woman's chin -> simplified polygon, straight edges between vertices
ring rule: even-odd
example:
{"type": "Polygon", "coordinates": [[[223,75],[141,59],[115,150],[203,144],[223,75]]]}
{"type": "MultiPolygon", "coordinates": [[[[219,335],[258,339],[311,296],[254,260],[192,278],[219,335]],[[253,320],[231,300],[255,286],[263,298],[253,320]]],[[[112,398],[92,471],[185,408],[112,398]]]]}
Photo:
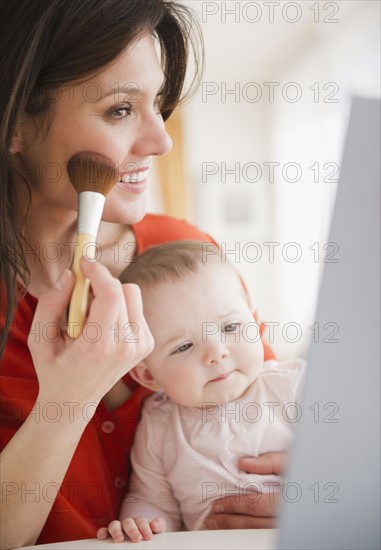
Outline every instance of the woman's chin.
{"type": "Polygon", "coordinates": [[[132,225],[141,221],[147,212],[147,206],[145,197],[141,197],[140,200],[133,202],[129,202],[125,204],[121,203],[114,205],[107,205],[104,210],[102,220],[111,223],[127,225],[132,225]]]}

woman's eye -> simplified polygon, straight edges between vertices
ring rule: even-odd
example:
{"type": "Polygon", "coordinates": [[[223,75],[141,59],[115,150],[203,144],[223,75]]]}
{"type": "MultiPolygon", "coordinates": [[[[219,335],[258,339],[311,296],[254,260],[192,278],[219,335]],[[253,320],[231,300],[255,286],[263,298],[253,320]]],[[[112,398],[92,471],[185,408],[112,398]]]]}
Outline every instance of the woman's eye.
{"type": "Polygon", "coordinates": [[[129,104],[125,104],[116,107],[112,107],[108,112],[107,110],[107,115],[113,118],[120,119],[125,118],[132,113],[132,106],[129,104]]]}
{"type": "Polygon", "coordinates": [[[223,332],[237,332],[240,328],[241,323],[237,322],[233,322],[235,323],[225,324],[224,324],[222,328],[223,332]]]}
{"type": "Polygon", "coordinates": [[[191,348],[194,345],[191,343],[187,343],[182,345],[173,352],[171,353],[174,354],[179,354],[184,352],[191,348]]]}

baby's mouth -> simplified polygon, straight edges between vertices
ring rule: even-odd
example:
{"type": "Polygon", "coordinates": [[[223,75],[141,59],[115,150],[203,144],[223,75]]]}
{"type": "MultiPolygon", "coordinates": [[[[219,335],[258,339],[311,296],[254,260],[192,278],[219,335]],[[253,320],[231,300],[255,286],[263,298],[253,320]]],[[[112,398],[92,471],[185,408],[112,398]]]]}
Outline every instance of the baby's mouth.
{"type": "Polygon", "coordinates": [[[212,382],[217,382],[222,381],[227,379],[233,371],[230,371],[217,377],[209,381],[212,382]]]}

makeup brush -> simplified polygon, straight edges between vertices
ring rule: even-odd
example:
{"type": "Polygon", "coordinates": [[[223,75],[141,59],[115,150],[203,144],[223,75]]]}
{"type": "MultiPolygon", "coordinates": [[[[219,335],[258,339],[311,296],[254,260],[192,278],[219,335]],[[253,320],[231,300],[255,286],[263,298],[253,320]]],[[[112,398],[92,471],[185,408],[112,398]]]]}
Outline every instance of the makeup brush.
{"type": "Polygon", "coordinates": [[[86,315],[90,282],[83,274],[79,265],[82,255],[94,260],[96,249],[96,239],[105,202],[105,198],[119,178],[118,171],[115,164],[108,157],[92,152],[83,151],[76,154],[69,159],[67,169],[71,183],[78,193],[78,211],[77,244],[71,269],[75,275],[75,283],[70,302],[68,321],[69,334],[74,339],[79,337],[82,331],[86,315]]]}

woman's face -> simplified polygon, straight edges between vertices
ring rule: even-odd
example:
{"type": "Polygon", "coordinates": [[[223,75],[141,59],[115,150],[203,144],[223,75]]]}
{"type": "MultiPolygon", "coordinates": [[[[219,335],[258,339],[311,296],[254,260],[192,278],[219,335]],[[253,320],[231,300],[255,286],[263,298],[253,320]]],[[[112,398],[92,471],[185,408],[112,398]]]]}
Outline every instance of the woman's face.
{"type": "Polygon", "coordinates": [[[104,155],[118,164],[120,178],[107,197],[102,220],[118,223],[129,224],[139,221],[146,212],[145,190],[147,182],[146,175],[153,155],[162,155],[170,151],[172,142],[165,130],[164,123],[158,108],[158,96],[163,80],[163,72],[159,62],[152,37],[145,35],[126,49],[113,64],[85,83],[68,85],[57,90],[57,96],[51,106],[46,125],[36,136],[35,120],[27,118],[15,138],[15,151],[20,153],[24,161],[27,177],[31,184],[34,204],[43,202],[49,207],[65,210],[77,210],[77,194],[69,180],[65,166],[72,155],[81,151],[90,151],[104,155]]]}

